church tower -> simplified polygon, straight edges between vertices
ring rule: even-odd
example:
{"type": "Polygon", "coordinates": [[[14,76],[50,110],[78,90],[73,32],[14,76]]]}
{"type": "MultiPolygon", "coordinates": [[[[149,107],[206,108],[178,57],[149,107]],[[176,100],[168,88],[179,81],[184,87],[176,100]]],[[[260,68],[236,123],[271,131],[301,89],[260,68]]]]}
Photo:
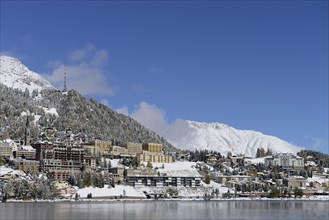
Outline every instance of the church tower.
{"type": "Polygon", "coordinates": [[[27,115],[26,125],[25,129],[25,133],[24,144],[26,145],[30,145],[30,129],[29,116],[27,115]]]}

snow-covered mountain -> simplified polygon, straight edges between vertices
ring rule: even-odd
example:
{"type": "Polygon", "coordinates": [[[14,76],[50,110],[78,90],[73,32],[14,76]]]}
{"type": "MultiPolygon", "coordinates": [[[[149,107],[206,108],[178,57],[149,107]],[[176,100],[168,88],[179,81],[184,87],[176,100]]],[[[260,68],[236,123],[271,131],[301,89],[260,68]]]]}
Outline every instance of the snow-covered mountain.
{"type": "Polygon", "coordinates": [[[38,74],[30,70],[17,59],[8,56],[0,56],[0,83],[1,83],[11,88],[19,89],[23,91],[27,88],[31,92],[36,89],[39,91],[43,89],[55,89],[48,81],[38,74]]]}
{"type": "Polygon", "coordinates": [[[302,149],[302,148],[295,146],[276,137],[262,134],[262,133],[250,130],[239,130],[224,124],[218,123],[206,123],[191,121],[178,120],[166,131],[164,137],[173,145],[181,149],[186,149],[190,150],[201,149],[214,150],[220,152],[225,155],[230,151],[234,154],[243,154],[247,156],[255,157],[258,148],[271,149],[273,153],[280,152],[296,153],[302,149]]]}

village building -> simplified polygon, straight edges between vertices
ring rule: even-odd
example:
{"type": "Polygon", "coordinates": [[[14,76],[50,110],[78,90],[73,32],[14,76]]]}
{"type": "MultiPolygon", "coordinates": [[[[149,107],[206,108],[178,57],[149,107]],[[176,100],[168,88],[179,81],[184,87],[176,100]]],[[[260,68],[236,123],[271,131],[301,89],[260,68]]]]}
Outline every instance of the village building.
{"type": "Polygon", "coordinates": [[[12,148],[8,143],[2,142],[0,140],[0,157],[8,158],[8,159],[13,157],[13,153],[12,148]]]}
{"type": "Polygon", "coordinates": [[[18,148],[16,152],[14,152],[14,157],[16,158],[20,158],[30,160],[36,160],[36,150],[30,146],[26,146],[25,145],[18,147],[18,148]]]}
{"type": "Polygon", "coordinates": [[[39,174],[39,161],[34,160],[18,159],[15,163],[18,170],[24,171],[26,173],[30,173],[39,174]]]}
{"type": "Polygon", "coordinates": [[[296,156],[290,153],[280,153],[275,155],[266,157],[265,160],[265,165],[268,166],[278,166],[284,169],[288,169],[303,170],[304,168],[304,160],[302,157],[296,156]]]}
{"type": "Polygon", "coordinates": [[[40,167],[42,171],[51,174],[55,180],[61,180],[59,181],[67,180],[69,177],[71,175],[78,172],[79,174],[81,171],[82,166],[81,162],[77,161],[63,161],[59,159],[45,159],[41,161],[40,167]]]}
{"type": "Polygon", "coordinates": [[[186,170],[179,170],[178,172],[170,171],[158,171],[151,169],[143,168],[145,169],[128,169],[126,177],[128,184],[135,187],[138,186],[150,186],[159,187],[170,186],[181,187],[179,186],[186,187],[199,187],[201,183],[202,176],[200,174],[186,170]]]}

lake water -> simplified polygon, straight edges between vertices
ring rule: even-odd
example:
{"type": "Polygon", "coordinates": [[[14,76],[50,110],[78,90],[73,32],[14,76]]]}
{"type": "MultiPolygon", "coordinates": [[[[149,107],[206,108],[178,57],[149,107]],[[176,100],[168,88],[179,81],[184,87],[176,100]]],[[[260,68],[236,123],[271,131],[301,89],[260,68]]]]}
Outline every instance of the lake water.
{"type": "Polygon", "coordinates": [[[82,202],[48,202],[26,203],[0,203],[0,219],[37,219],[66,219],[70,220],[99,219],[318,219],[325,220],[329,218],[329,201],[232,201],[167,201],[151,201],[136,201],[82,202]]]}

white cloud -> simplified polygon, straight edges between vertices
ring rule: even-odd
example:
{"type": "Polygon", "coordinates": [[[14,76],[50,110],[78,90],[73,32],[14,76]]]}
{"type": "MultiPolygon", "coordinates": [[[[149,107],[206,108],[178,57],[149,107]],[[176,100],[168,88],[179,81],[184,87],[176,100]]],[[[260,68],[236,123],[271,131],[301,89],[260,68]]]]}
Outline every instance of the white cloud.
{"type": "Polygon", "coordinates": [[[161,109],[155,105],[149,104],[143,101],[134,110],[130,116],[139,122],[146,127],[152,130],[161,135],[163,134],[168,127],[168,124],[165,119],[165,111],[161,109]]]}
{"type": "Polygon", "coordinates": [[[79,49],[71,52],[68,57],[69,62],[70,61],[74,63],[66,64],[62,61],[50,62],[53,66],[52,74],[46,74],[45,77],[56,87],[60,89],[63,88],[63,83],[64,73],[65,69],[67,73],[67,85],[68,89],[74,89],[78,91],[84,95],[113,95],[114,92],[111,86],[110,86],[106,77],[107,74],[104,68],[107,62],[108,58],[108,54],[107,50],[103,49],[98,49],[91,44],[87,44],[83,49],[79,49]]]}
{"type": "Polygon", "coordinates": [[[87,54],[85,50],[76,50],[74,51],[73,51],[69,54],[68,59],[72,61],[79,61],[85,58],[87,54]]]}
{"type": "Polygon", "coordinates": [[[323,140],[325,139],[318,138],[314,138],[313,141],[313,146],[316,147],[323,147],[328,145],[327,141],[323,140]]]}
{"type": "Polygon", "coordinates": [[[129,116],[129,113],[128,108],[129,107],[125,106],[124,107],[114,110],[119,113],[124,114],[124,115],[129,116]]]}
{"type": "Polygon", "coordinates": [[[176,122],[170,123],[167,121],[165,116],[166,112],[162,109],[155,105],[147,103],[144,101],[137,106],[136,106],[130,115],[128,109],[126,106],[115,111],[124,114],[133,118],[140,123],[158,134],[166,138],[172,144],[176,145],[177,141],[183,138],[191,138],[191,135],[193,135],[193,131],[190,130],[190,127],[186,121],[181,119],[176,119],[176,122]]]}
{"type": "Polygon", "coordinates": [[[310,141],[312,142],[311,147],[315,149],[326,147],[328,147],[328,141],[325,140],[321,138],[316,137],[309,135],[304,136],[305,139],[310,141]]]}
{"type": "Polygon", "coordinates": [[[101,98],[100,102],[105,105],[109,107],[110,107],[110,103],[109,103],[108,99],[104,99],[106,98],[102,99],[101,98]]]}

